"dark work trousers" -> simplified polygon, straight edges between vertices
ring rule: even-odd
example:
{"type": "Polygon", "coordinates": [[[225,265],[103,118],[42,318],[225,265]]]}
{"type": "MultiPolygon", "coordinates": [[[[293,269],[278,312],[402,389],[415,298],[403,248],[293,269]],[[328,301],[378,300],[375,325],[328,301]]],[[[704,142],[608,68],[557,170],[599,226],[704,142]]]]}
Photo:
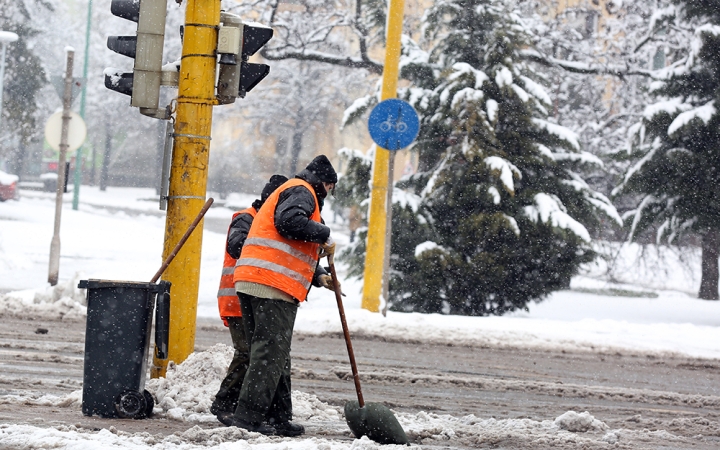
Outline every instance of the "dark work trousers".
{"type": "Polygon", "coordinates": [[[266,421],[270,423],[286,422],[292,419],[291,381],[290,376],[291,365],[290,356],[292,334],[298,306],[282,300],[260,298],[239,293],[240,302],[247,338],[250,345],[250,362],[241,390],[235,417],[248,422],[255,423],[266,421]]]}
{"type": "Polygon", "coordinates": [[[219,412],[223,411],[232,412],[236,409],[237,403],[244,378],[248,368],[250,356],[245,330],[242,317],[226,317],[231,337],[235,351],[231,362],[228,368],[226,376],[223,380],[213,402],[214,409],[219,412]]]}

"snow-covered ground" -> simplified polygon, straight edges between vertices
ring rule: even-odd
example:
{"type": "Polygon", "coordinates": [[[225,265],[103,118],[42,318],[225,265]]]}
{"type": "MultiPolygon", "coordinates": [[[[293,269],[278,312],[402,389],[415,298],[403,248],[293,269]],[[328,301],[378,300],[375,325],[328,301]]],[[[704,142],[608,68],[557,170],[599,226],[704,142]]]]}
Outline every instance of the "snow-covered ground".
{"type": "MultiPolygon", "coordinates": [[[[360,309],[360,282],[343,279],[343,267],[339,266],[344,291],[346,312],[351,332],[390,336],[396,339],[561,349],[611,350],[618,349],[657,354],[672,353],[720,359],[720,302],[699,301],[694,295],[698,285],[699,259],[697,252],[652,248],[643,255],[639,246],[614,246],[607,251],[614,256],[612,265],[604,261],[587,268],[585,275],[573,278],[571,290],[557,292],[541,303],[529,305],[529,309],[502,317],[465,317],[387,312],[387,317],[360,309]]],[[[82,186],[79,212],[66,205],[62,213],[60,283],[55,289],[47,286],[48,256],[54,221],[54,195],[23,190],[20,200],[0,203],[0,293],[0,311],[40,315],[84,315],[84,292],[76,288],[78,279],[149,280],[161,264],[164,223],[151,189],[110,188],[105,192],[82,186]]],[[[285,439],[250,436],[240,430],[221,428],[202,439],[192,436],[183,440],[117,433],[106,430],[93,433],[70,427],[48,428],[8,424],[0,425],[0,441],[21,448],[140,448],[175,449],[215,448],[312,449],[376,448],[380,446],[368,440],[342,441],[315,438],[285,439]]],[[[613,444],[621,431],[607,430],[607,426],[589,415],[569,412],[552,421],[482,419],[474,416],[455,417],[426,413],[397,415],[408,433],[414,436],[477,432],[534,436],[548,448],[555,442],[583,442],[572,432],[584,429],[596,432],[592,439],[613,444]]],[[[230,357],[230,349],[221,344],[170,370],[166,379],[148,381],[148,387],[158,398],[157,413],[190,423],[188,433],[202,434],[210,431],[191,428],[191,423],[215,421],[207,411],[230,357]]],[[[223,257],[224,234],[204,230],[198,316],[217,318],[216,294],[223,257]]],[[[341,330],[334,298],[330,291],[314,289],[299,311],[295,330],[304,333],[335,332],[341,330]]],[[[341,412],[302,392],[294,392],[294,407],[300,421],[333,432],[345,428],[341,412]]],[[[80,403],[79,391],[66,397],[16,397],[0,395],[0,402],[58,405],[80,403]]],[[[255,196],[236,194],[227,199],[229,207],[212,207],[207,216],[229,220],[234,209],[248,206],[255,196]]],[[[326,214],[340,248],[348,240],[343,224],[332,213],[326,214]]]]}

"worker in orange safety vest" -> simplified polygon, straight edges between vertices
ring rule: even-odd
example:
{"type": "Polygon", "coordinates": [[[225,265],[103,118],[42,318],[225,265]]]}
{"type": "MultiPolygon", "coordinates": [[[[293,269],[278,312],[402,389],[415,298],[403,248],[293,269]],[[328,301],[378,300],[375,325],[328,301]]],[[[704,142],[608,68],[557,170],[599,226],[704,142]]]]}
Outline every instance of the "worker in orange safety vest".
{"type": "Polygon", "coordinates": [[[289,179],[282,175],[273,175],[262,190],[261,198],[254,201],[251,207],[234,213],[227,234],[225,253],[220,284],[217,296],[220,316],[225,326],[229,328],[235,351],[230,365],[211,406],[211,412],[216,415],[226,412],[233,413],[236,407],[241,387],[249,362],[249,349],[247,344],[239,301],[234,285],[233,276],[235,265],[257,212],[273,191],[289,179]]]}
{"type": "Polygon", "coordinates": [[[297,436],[304,434],[304,426],[292,422],[292,404],[290,380],[290,349],[294,324],[299,304],[305,301],[311,285],[320,286],[333,290],[335,285],[325,269],[319,265],[320,248],[327,254],[334,254],[335,244],[330,235],[330,228],[323,223],[320,212],[327,194],[333,190],[337,181],[337,174],[326,156],[320,155],[295,177],[282,185],[271,195],[255,217],[235,269],[234,280],[240,301],[247,338],[250,345],[250,362],[234,415],[218,415],[218,419],[225,424],[268,435],[297,436]]]}

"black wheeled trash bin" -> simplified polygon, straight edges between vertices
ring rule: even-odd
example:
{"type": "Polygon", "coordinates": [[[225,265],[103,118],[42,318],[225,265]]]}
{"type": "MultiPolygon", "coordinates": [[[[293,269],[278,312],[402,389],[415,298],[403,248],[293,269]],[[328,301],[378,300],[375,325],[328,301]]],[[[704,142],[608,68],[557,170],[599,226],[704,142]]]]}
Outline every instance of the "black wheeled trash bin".
{"type": "Polygon", "coordinates": [[[97,415],[106,418],[126,418],[141,419],[151,415],[154,405],[153,396],[144,389],[147,370],[147,360],[150,343],[153,309],[155,309],[155,349],[158,359],[167,359],[169,326],[170,282],[164,281],[157,283],[88,279],[80,281],[78,287],[87,289],[87,314],[83,382],[82,413],[87,416],[97,415]]]}

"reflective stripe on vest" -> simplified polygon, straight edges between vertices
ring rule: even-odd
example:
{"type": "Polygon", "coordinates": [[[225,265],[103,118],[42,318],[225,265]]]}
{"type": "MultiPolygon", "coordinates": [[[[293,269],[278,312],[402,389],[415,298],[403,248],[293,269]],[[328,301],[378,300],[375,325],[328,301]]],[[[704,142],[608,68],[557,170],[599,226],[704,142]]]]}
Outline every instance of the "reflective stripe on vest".
{"type": "Polygon", "coordinates": [[[288,181],[271,194],[255,217],[240,257],[235,268],[234,281],[251,282],[275,288],[300,301],[304,301],[310,288],[314,273],[318,262],[319,244],[301,240],[289,239],[281,236],[275,227],[274,217],[280,194],[286,190],[298,186],[305,187],[312,194],[315,201],[315,209],[311,215],[310,220],[321,222],[318,199],[311,185],[303,180],[295,178],[288,181]]]}
{"type": "MultiPolygon", "coordinates": [[[[239,302],[234,286],[233,277],[235,264],[237,260],[231,257],[225,248],[224,259],[219,288],[217,295],[220,317],[241,317],[241,312],[239,302]]],[[[254,218],[256,214],[256,210],[252,207],[246,209],[233,214],[232,221],[241,214],[249,214],[254,218]]],[[[228,227],[228,236],[230,230],[228,227]]]]}
{"type": "Polygon", "coordinates": [[[272,271],[288,277],[300,283],[305,289],[309,290],[311,285],[301,274],[293,270],[284,267],[284,266],[260,259],[252,258],[243,258],[238,261],[236,267],[245,266],[255,267],[272,271]]]}
{"type": "Polygon", "coordinates": [[[310,257],[302,252],[285,243],[263,238],[248,238],[245,243],[246,246],[251,246],[253,245],[263,247],[268,247],[285,252],[296,258],[301,260],[309,264],[313,265],[318,261],[314,258],[310,257]]]}

